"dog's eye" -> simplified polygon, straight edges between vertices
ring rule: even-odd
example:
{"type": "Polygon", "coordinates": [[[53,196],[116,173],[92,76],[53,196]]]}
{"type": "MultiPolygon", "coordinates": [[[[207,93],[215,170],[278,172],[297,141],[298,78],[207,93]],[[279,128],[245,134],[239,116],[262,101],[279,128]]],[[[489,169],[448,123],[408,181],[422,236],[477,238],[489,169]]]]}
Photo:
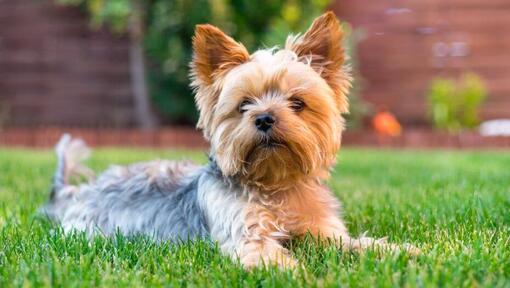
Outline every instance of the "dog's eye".
{"type": "Polygon", "coordinates": [[[304,101],[300,100],[302,99],[295,98],[291,98],[291,100],[290,107],[293,111],[298,112],[302,111],[304,109],[305,105],[304,101]]]}
{"type": "Polygon", "coordinates": [[[247,111],[246,106],[251,104],[253,103],[249,100],[245,99],[246,100],[243,100],[240,104],[238,108],[238,111],[242,114],[247,111]]]}

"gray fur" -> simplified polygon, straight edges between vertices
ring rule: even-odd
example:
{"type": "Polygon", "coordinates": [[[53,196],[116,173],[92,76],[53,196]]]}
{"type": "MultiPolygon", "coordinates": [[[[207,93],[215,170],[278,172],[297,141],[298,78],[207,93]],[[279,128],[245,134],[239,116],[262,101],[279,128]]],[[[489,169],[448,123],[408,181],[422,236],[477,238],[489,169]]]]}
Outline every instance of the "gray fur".
{"type": "Polygon", "coordinates": [[[58,191],[64,188],[65,184],[65,171],[66,167],[65,158],[65,154],[66,150],[70,143],[71,139],[70,134],[64,134],[59,142],[55,148],[55,152],[57,156],[57,161],[58,161],[56,170],[53,179],[53,184],[51,192],[50,198],[53,199],[58,191]]]}
{"type": "Polygon", "coordinates": [[[83,231],[90,237],[97,235],[112,236],[118,233],[128,236],[135,235],[146,235],[158,241],[175,241],[207,238],[217,243],[223,252],[236,258],[246,239],[245,230],[245,210],[249,202],[247,195],[239,184],[231,178],[224,177],[213,159],[205,166],[199,167],[189,162],[179,162],[160,160],[126,166],[112,166],[95,180],[93,173],[79,162],[85,158],[89,151],[84,142],[78,139],[67,140],[64,136],[57,146],[58,167],[54,179],[53,194],[48,203],[41,211],[62,226],[65,232],[83,231]],[[68,179],[74,175],[88,176],[89,182],[79,185],[71,185],[68,179]]]}
{"type": "MultiPolygon", "coordinates": [[[[214,165],[209,165],[202,167],[197,167],[188,162],[176,162],[160,160],[132,165],[126,167],[114,166],[109,169],[99,176],[97,180],[79,186],[67,185],[63,186],[62,182],[64,170],[59,168],[55,176],[54,195],[43,209],[44,213],[62,225],[65,231],[79,230],[84,231],[91,236],[99,233],[109,237],[118,231],[125,235],[135,235],[139,234],[151,236],[158,240],[183,240],[207,237],[209,229],[205,219],[204,207],[200,207],[197,194],[200,183],[207,182],[223,183],[221,177],[214,165]]],[[[63,160],[59,159],[59,167],[63,160]]]]}

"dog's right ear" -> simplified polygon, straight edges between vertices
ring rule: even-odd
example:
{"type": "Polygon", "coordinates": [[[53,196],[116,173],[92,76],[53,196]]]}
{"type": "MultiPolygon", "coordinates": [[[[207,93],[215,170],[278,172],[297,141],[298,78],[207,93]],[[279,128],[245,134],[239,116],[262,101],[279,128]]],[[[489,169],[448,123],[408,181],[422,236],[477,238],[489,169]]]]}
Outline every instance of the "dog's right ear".
{"type": "Polygon", "coordinates": [[[218,28],[209,24],[197,25],[193,39],[193,58],[191,66],[193,77],[202,85],[210,85],[216,77],[226,71],[249,60],[249,54],[244,46],[225,34],[218,28]]]}
{"type": "Polygon", "coordinates": [[[238,43],[215,26],[206,24],[204,25],[197,25],[193,39],[193,58],[191,65],[192,87],[196,89],[196,96],[195,96],[197,107],[200,113],[197,125],[198,128],[202,129],[206,138],[210,138],[210,127],[212,120],[214,108],[216,103],[219,91],[212,85],[218,77],[222,75],[231,69],[249,60],[249,54],[246,49],[242,44],[238,43]]]}

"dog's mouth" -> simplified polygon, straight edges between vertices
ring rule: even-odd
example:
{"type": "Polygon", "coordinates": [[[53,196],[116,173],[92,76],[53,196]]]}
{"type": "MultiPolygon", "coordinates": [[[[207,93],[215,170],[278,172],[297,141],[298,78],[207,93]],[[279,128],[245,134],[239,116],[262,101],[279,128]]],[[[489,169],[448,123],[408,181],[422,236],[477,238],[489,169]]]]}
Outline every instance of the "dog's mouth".
{"type": "Polygon", "coordinates": [[[268,137],[261,140],[256,146],[267,149],[268,148],[272,148],[285,147],[286,145],[284,142],[276,140],[276,139],[268,137]]]}
{"type": "Polygon", "coordinates": [[[249,163],[253,160],[253,157],[258,153],[256,152],[265,151],[263,152],[278,150],[276,149],[282,148],[286,148],[288,147],[286,143],[284,142],[271,137],[266,137],[262,139],[253,144],[253,145],[246,155],[245,160],[248,164],[249,163]]]}

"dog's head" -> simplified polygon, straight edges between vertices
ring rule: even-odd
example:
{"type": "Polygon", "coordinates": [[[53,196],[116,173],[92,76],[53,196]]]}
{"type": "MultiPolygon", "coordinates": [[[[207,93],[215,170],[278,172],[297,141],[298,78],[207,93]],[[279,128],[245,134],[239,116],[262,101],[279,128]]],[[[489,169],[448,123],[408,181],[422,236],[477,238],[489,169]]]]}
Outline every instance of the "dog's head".
{"type": "Polygon", "coordinates": [[[200,115],[198,126],[210,142],[212,152],[223,175],[238,177],[243,183],[269,187],[287,187],[304,177],[326,177],[340,147],[343,118],[340,114],[348,111],[346,94],[350,85],[350,78],[343,68],[344,61],[343,36],[342,28],[333,13],[328,12],[315,20],[307,32],[299,37],[288,37],[284,50],[272,49],[260,50],[250,55],[244,46],[211,25],[198,25],[193,40],[194,57],[191,64],[193,81],[192,85],[196,90],[196,100],[200,115]]]}

